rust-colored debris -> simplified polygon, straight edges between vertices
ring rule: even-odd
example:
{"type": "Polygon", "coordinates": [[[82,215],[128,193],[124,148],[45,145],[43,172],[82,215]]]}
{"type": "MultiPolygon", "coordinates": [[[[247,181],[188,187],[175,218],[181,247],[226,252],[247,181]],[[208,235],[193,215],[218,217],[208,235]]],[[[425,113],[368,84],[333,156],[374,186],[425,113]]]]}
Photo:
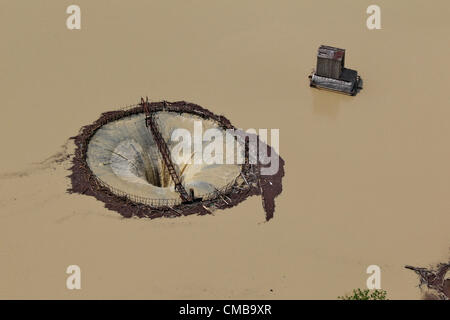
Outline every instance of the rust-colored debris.
{"type": "Polygon", "coordinates": [[[424,299],[431,300],[450,300],[450,277],[447,279],[447,272],[450,271],[450,262],[448,263],[441,263],[436,266],[429,269],[425,268],[417,267],[406,265],[405,268],[412,270],[419,275],[420,282],[418,286],[422,289],[425,285],[427,290],[424,294],[424,299]]]}

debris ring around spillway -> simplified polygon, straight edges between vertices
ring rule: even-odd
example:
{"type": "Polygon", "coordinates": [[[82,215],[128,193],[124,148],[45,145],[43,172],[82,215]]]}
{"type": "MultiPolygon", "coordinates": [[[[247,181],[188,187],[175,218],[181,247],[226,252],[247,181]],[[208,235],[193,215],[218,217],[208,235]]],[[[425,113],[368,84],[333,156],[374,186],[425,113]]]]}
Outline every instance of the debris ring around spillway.
{"type": "MultiPolygon", "coordinates": [[[[203,200],[189,204],[171,201],[164,199],[143,199],[114,188],[95,175],[88,164],[87,159],[88,148],[90,140],[99,129],[107,124],[130,116],[144,113],[144,106],[137,104],[120,109],[103,113],[94,123],[82,127],[78,135],[72,138],[76,147],[70,174],[71,186],[68,190],[69,193],[77,193],[92,196],[105,203],[105,207],[119,213],[124,217],[128,218],[133,216],[153,218],[164,217],[173,217],[194,214],[209,214],[218,209],[223,209],[233,207],[253,195],[262,195],[264,208],[266,212],[266,221],[273,217],[274,207],[274,198],[282,192],[281,180],[284,175],[284,160],[279,157],[280,167],[278,173],[272,176],[260,176],[261,164],[243,164],[239,176],[221,189],[216,191],[214,195],[203,196],[203,200]]],[[[164,111],[180,114],[187,113],[208,120],[212,120],[224,129],[235,129],[228,119],[221,115],[217,115],[195,104],[182,101],[172,102],[162,101],[160,102],[150,102],[150,108],[155,112],[164,111]]],[[[267,148],[269,153],[274,151],[270,147],[262,143],[258,136],[259,147],[263,146],[267,148]]]]}

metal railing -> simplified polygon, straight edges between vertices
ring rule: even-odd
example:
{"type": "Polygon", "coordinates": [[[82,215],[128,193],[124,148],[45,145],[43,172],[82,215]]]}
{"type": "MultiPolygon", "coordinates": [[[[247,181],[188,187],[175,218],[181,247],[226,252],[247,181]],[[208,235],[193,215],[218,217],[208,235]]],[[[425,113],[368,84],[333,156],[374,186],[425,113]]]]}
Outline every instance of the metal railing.
{"type": "MultiPolygon", "coordinates": [[[[99,185],[108,190],[116,196],[123,197],[132,202],[139,203],[154,207],[171,207],[182,204],[182,199],[161,199],[149,198],[128,193],[110,185],[98,177],[99,176],[92,176],[95,178],[99,185]]],[[[212,192],[204,194],[197,196],[203,200],[209,200],[225,195],[231,191],[236,183],[237,176],[236,178],[226,185],[212,192]]]]}

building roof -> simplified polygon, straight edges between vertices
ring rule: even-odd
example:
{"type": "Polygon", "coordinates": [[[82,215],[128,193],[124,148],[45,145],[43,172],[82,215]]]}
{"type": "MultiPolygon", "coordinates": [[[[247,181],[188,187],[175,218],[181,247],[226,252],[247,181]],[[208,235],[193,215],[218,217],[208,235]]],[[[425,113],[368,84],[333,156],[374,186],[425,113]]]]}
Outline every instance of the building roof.
{"type": "Polygon", "coordinates": [[[334,47],[329,46],[321,45],[318,50],[318,54],[317,56],[321,58],[325,58],[334,60],[341,61],[344,59],[345,53],[345,49],[342,49],[334,47]]]}

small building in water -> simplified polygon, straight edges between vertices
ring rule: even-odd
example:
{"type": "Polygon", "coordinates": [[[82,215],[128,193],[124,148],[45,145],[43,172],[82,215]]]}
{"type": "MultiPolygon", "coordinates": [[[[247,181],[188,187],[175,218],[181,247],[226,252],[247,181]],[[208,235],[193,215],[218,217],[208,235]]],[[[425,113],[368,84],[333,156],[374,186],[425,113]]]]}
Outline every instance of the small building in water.
{"type": "Polygon", "coordinates": [[[362,87],[362,80],[356,70],[349,69],[345,68],[345,49],[338,48],[329,46],[321,45],[318,50],[317,57],[317,62],[315,71],[309,76],[310,80],[310,86],[313,87],[327,89],[340,92],[354,96],[362,87]]]}

